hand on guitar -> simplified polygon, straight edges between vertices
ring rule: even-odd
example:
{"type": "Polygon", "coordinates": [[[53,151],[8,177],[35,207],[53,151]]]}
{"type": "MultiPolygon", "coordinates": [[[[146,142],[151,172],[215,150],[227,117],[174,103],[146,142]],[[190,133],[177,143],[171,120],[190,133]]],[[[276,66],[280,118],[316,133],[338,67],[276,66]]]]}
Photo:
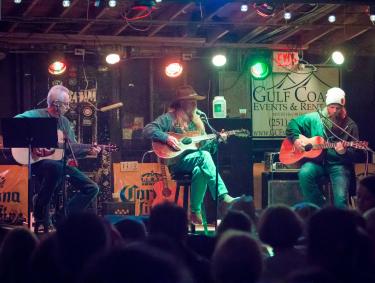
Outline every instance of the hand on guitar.
{"type": "Polygon", "coordinates": [[[93,156],[94,156],[98,155],[101,151],[101,147],[100,147],[95,144],[94,144],[88,152],[87,154],[93,156]]]}
{"type": "Polygon", "coordinates": [[[177,151],[181,150],[181,148],[179,146],[179,141],[174,136],[170,135],[169,135],[166,141],[166,144],[172,148],[173,149],[177,151]]]}
{"type": "Polygon", "coordinates": [[[345,154],[346,153],[346,149],[343,144],[342,142],[337,142],[334,148],[337,153],[341,155],[345,154]]]}
{"type": "Polygon", "coordinates": [[[228,142],[227,141],[228,136],[224,129],[223,128],[219,134],[220,136],[220,141],[222,141],[224,143],[228,142]]]}
{"type": "Polygon", "coordinates": [[[294,142],[294,146],[297,150],[301,152],[305,151],[305,145],[306,145],[303,139],[298,138],[298,140],[297,138],[294,142]]]}
{"type": "Polygon", "coordinates": [[[53,154],[55,151],[54,149],[40,148],[33,148],[32,151],[32,155],[35,157],[45,157],[53,154]]]}

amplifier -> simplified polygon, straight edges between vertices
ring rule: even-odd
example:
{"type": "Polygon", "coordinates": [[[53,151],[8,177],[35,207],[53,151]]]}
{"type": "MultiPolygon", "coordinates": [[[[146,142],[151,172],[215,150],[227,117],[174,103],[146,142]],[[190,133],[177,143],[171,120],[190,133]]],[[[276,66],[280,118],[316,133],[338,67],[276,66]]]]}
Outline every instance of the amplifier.
{"type": "Polygon", "coordinates": [[[270,170],[272,172],[298,172],[299,170],[299,168],[293,167],[293,168],[280,162],[275,162],[271,165],[270,170]]]}
{"type": "Polygon", "coordinates": [[[135,215],[135,202],[112,202],[108,201],[102,203],[103,207],[102,214],[105,215],[135,215]]]}

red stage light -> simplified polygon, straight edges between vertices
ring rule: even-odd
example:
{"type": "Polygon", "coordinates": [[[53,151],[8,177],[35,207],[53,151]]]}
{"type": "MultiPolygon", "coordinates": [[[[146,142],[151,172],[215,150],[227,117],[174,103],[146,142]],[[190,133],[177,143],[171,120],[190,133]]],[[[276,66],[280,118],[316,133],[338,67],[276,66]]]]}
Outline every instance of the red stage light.
{"type": "Polygon", "coordinates": [[[177,62],[172,62],[174,63],[169,63],[165,68],[165,73],[168,77],[175,78],[181,75],[183,71],[183,67],[181,63],[177,62]]]}

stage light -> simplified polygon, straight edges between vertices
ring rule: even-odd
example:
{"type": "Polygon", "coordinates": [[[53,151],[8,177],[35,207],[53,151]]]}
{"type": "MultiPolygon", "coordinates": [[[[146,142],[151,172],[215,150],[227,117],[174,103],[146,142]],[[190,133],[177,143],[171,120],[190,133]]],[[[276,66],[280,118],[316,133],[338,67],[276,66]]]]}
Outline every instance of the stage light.
{"type": "Polygon", "coordinates": [[[64,73],[66,71],[67,67],[66,63],[65,63],[64,59],[60,58],[59,58],[52,61],[51,62],[48,67],[48,72],[53,75],[60,75],[64,73]]]}
{"type": "Polygon", "coordinates": [[[116,53],[111,53],[106,56],[106,61],[107,63],[112,65],[118,63],[120,60],[120,55],[116,53]]]}
{"type": "Polygon", "coordinates": [[[217,67],[221,67],[225,65],[227,61],[227,59],[225,55],[223,54],[217,54],[212,57],[212,64],[217,67]]]}
{"type": "Polygon", "coordinates": [[[70,4],[70,0],[63,0],[62,2],[62,6],[66,8],[67,7],[69,7],[71,3],[70,4]]]}
{"type": "Polygon", "coordinates": [[[100,5],[101,0],[100,2],[100,0],[95,0],[94,5],[97,9],[100,5]]]}
{"type": "Polygon", "coordinates": [[[344,63],[345,59],[345,58],[342,52],[338,51],[334,51],[331,56],[333,62],[338,65],[342,65],[344,63]]]}
{"type": "Polygon", "coordinates": [[[328,21],[331,23],[334,23],[336,20],[336,16],[335,15],[331,15],[328,17],[328,21]]]}
{"type": "Polygon", "coordinates": [[[262,3],[264,4],[254,4],[253,6],[256,10],[257,14],[263,17],[270,17],[274,15],[275,7],[273,5],[266,3],[262,3]]]}
{"type": "Polygon", "coordinates": [[[375,6],[373,5],[371,6],[369,6],[369,16],[370,20],[374,25],[375,21],[375,6]]]}
{"type": "Polygon", "coordinates": [[[115,0],[109,0],[108,2],[108,6],[114,8],[112,7],[116,7],[117,3],[117,1],[115,0]]]}
{"type": "Polygon", "coordinates": [[[161,1],[163,0],[157,0],[154,2],[159,3],[163,2],[161,1]]]}
{"type": "Polygon", "coordinates": [[[240,9],[242,13],[243,12],[247,12],[248,10],[248,5],[246,4],[242,4],[240,9]]]}
{"type": "Polygon", "coordinates": [[[181,75],[183,71],[183,67],[181,63],[179,62],[170,62],[165,68],[165,73],[168,77],[173,78],[175,78],[181,75]]]}
{"type": "Polygon", "coordinates": [[[287,11],[284,13],[284,19],[286,20],[290,20],[292,17],[291,13],[287,11]]]}
{"type": "Polygon", "coordinates": [[[267,52],[263,51],[260,51],[255,54],[255,56],[251,56],[249,60],[247,61],[247,65],[251,74],[251,76],[255,79],[260,79],[260,80],[264,79],[270,74],[271,70],[271,63],[270,59],[271,55],[267,52]]]}
{"type": "Polygon", "coordinates": [[[21,0],[14,0],[14,1],[15,4],[19,4],[23,1],[21,0]]]}

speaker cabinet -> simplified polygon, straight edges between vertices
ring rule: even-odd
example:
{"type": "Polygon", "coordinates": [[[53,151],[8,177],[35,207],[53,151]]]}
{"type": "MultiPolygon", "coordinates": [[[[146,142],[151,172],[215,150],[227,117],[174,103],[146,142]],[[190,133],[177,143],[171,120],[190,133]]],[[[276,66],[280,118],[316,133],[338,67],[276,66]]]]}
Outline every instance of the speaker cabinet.
{"type": "Polygon", "coordinates": [[[299,202],[303,201],[303,199],[299,184],[297,173],[293,172],[279,172],[275,173],[267,172],[263,172],[262,175],[262,207],[265,208],[270,205],[274,204],[278,204],[293,205],[299,202]]]}

